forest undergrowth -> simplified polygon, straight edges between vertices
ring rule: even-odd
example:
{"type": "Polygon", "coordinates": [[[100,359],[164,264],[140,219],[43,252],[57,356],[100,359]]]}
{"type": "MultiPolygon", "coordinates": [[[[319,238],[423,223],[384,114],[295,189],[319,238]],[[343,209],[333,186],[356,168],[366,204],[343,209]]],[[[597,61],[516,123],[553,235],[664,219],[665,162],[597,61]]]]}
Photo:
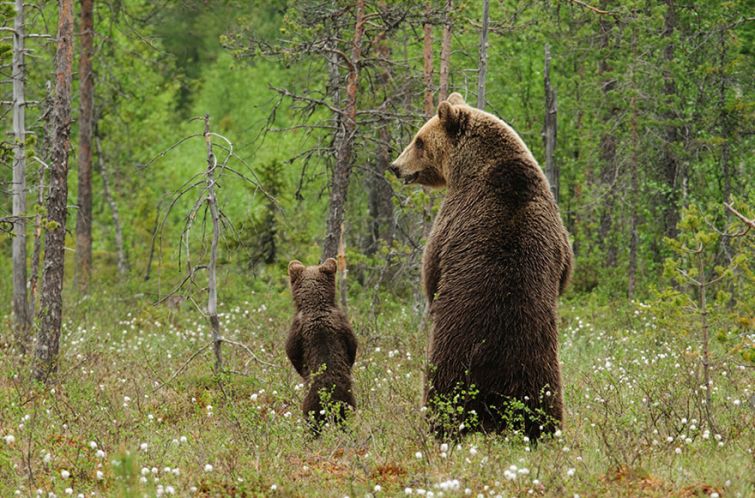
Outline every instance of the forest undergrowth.
{"type": "Polygon", "coordinates": [[[712,401],[707,420],[696,315],[678,306],[665,293],[648,300],[617,304],[597,294],[564,300],[561,306],[561,355],[566,410],[565,425],[555,436],[534,445],[520,434],[472,435],[457,441],[439,441],[431,434],[421,402],[426,341],[419,314],[410,304],[385,301],[377,313],[374,300],[351,296],[350,315],[360,346],[354,371],[358,408],[345,430],[328,428],[318,440],[311,437],[299,407],[305,388],[286,358],[283,347],[292,311],[284,274],[270,286],[250,285],[231,275],[219,313],[223,336],[250,348],[224,344],[225,372],[215,376],[210,345],[211,333],[205,319],[187,303],[171,308],[124,289],[106,288],[72,303],[63,328],[60,375],[46,387],[29,382],[29,367],[8,349],[0,350],[0,495],[41,496],[233,496],[525,496],[751,496],[753,492],[753,415],[755,411],[751,363],[745,360],[735,335],[719,334],[711,343],[712,401]]]}

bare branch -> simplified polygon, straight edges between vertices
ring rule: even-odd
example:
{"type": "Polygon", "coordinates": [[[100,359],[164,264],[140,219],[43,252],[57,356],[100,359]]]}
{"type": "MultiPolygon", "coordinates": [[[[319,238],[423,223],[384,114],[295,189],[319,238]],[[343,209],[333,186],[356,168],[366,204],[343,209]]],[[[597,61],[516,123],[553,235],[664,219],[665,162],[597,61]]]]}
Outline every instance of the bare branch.
{"type": "Polygon", "coordinates": [[[276,365],[272,364],[261,359],[255,355],[255,354],[249,347],[242,343],[224,338],[220,338],[221,342],[224,342],[241,348],[245,350],[251,357],[255,361],[261,364],[272,367],[276,367],[276,365]]]}
{"type": "Polygon", "coordinates": [[[572,2],[576,4],[586,8],[598,14],[605,15],[611,15],[612,13],[608,11],[603,10],[590,5],[580,0],[569,0],[572,2]]]}
{"type": "Polygon", "coordinates": [[[738,218],[746,225],[747,225],[748,229],[755,229],[755,219],[750,219],[745,216],[735,209],[732,205],[728,203],[724,203],[724,205],[728,211],[735,215],[738,218]]]}
{"type": "Polygon", "coordinates": [[[271,89],[279,93],[296,101],[306,102],[310,104],[315,104],[320,105],[325,107],[335,114],[345,115],[346,111],[342,109],[333,106],[327,102],[321,99],[311,98],[313,97],[307,97],[291,93],[289,90],[272,86],[270,86],[271,89]]]}
{"type": "Polygon", "coordinates": [[[169,379],[155,387],[152,392],[153,394],[165,386],[176,378],[180,373],[184,371],[189,364],[200,354],[208,348],[210,347],[211,343],[208,343],[200,348],[188,358],[188,360],[177,370],[173,373],[169,379]]]}

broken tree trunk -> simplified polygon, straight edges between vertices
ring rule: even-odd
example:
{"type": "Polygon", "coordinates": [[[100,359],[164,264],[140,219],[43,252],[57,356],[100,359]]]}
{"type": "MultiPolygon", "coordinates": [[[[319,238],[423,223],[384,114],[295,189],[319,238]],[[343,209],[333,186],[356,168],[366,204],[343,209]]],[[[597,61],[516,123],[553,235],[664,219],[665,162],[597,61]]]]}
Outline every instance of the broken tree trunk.
{"type": "Polygon", "coordinates": [[[223,366],[221,349],[222,341],[219,320],[217,312],[217,279],[216,274],[217,254],[219,239],[219,211],[216,200],[215,191],[215,169],[217,162],[212,149],[212,139],[209,126],[209,115],[205,114],[204,121],[204,134],[207,150],[207,203],[210,211],[212,226],[212,235],[209,264],[207,268],[208,274],[208,301],[207,310],[212,330],[213,346],[215,357],[215,372],[219,373],[223,366]]]}

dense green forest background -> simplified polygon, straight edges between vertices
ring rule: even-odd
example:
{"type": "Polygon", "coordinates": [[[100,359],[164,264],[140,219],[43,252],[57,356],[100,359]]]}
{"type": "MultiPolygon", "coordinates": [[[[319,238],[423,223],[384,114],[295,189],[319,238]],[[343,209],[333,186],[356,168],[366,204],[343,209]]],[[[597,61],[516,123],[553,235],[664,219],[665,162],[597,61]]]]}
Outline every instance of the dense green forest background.
{"type": "MultiPolygon", "coordinates": [[[[558,126],[555,161],[560,170],[559,203],[578,259],[573,292],[599,290],[614,296],[627,295],[629,274],[636,277],[640,294],[661,281],[663,259],[672,254],[663,237],[676,237],[682,209],[691,205],[702,207],[721,231],[731,218],[722,207],[724,202],[752,203],[752,132],[753,30],[746,1],[703,4],[692,2],[624,2],[588,8],[578,2],[494,2],[491,7],[486,109],[512,124],[544,165],[544,46],[550,45],[552,85],[557,94],[558,126]]],[[[244,180],[222,182],[219,197],[232,228],[224,233],[224,265],[276,276],[291,258],[319,260],[333,162],[333,116],[326,106],[286,97],[283,93],[334,103],[324,55],[318,47],[328,37],[326,20],[332,18],[340,47],[349,52],[354,20],[349,4],[262,2],[258,4],[227,2],[117,2],[96,4],[95,105],[102,160],[112,172],[113,192],[121,213],[131,277],[145,273],[159,203],[203,167],[202,141],[189,142],[157,157],[180,139],[203,130],[191,117],[210,114],[212,130],[233,142],[238,168],[255,177],[262,189],[274,191],[273,202],[244,180]]],[[[439,44],[445,18],[444,5],[404,2],[367,5],[372,20],[365,37],[359,84],[355,157],[345,225],[348,259],[363,285],[385,265],[408,268],[379,283],[394,287],[413,287],[417,276],[417,248],[438,201],[391,183],[388,215],[377,213],[371,197],[388,182],[378,158],[382,139],[393,159],[424,120],[421,97],[423,92],[422,26],[432,23],[434,60],[433,89],[437,89],[439,44]]],[[[449,87],[476,102],[480,5],[461,1],[450,10],[452,33],[449,87]]],[[[31,131],[28,155],[43,156],[45,139],[43,115],[47,81],[51,78],[52,43],[33,40],[26,99],[41,102],[29,108],[31,131]]],[[[95,174],[93,237],[95,283],[116,280],[112,220],[95,174]]],[[[174,241],[188,206],[179,204],[165,224],[161,269],[177,265],[174,241]]],[[[55,4],[47,2],[30,11],[28,32],[54,33],[55,4]]],[[[76,168],[70,168],[70,220],[76,216],[76,168]]],[[[76,106],[74,101],[73,156],[76,150],[76,106]]],[[[10,185],[10,167],[3,169],[3,184],[10,185]]],[[[12,20],[12,7],[5,6],[6,25],[12,20]]],[[[30,191],[35,183],[36,165],[30,173],[30,191]]]]}
{"type": "MultiPolygon", "coordinates": [[[[29,382],[31,355],[18,353],[17,342],[33,342],[40,324],[20,328],[12,311],[13,171],[14,157],[12,73],[14,5],[0,5],[3,127],[0,180],[0,288],[0,436],[1,493],[78,490],[107,493],[192,493],[263,496],[276,490],[299,496],[435,490],[554,494],[698,495],[751,493],[752,416],[755,321],[754,161],[755,4],[750,0],[700,2],[681,0],[511,0],[490,2],[486,51],[480,45],[484,1],[205,1],[94,0],[94,5],[91,277],[78,263],[76,229],[79,210],[80,80],[80,4],[74,7],[73,72],[60,372],[52,392],[29,382]],[[568,424],[561,439],[534,452],[526,441],[477,439],[446,452],[427,439],[418,410],[425,338],[424,302],[419,283],[422,249],[444,194],[402,185],[385,170],[437,106],[443,90],[443,33],[450,33],[447,86],[477,105],[481,70],[486,65],[484,108],[513,125],[551,178],[558,178],[558,203],[575,252],[575,274],[560,306],[568,424]],[[292,258],[312,265],[326,256],[337,182],[346,185],[339,285],[360,343],[355,437],[331,433],[320,448],[307,439],[301,423],[288,419],[302,393],[281,350],[291,313],[286,268],[292,258]],[[212,219],[203,203],[207,154],[205,114],[219,164],[216,193],[222,219],[217,271],[221,334],[238,344],[224,344],[226,371],[213,376],[212,359],[194,355],[210,338],[206,317],[207,275],[202,271],[187,282],[187,265],[208,264],[212,219]],[[557,134],[553,157],[545,161],[546,78],[556,97],[557,134]],[[120,463],[111,468],[86,453],[91,440],[120,463]],[[27,416],[40,417],[25,451],[19,445],[27,416]],[[152,481],[163,462],[187,469],[152,481]],[[99,413],[85,424],[77,414],[99,413]],[[283,482],[294,471],[301,482],[283,482]],[[77,482],[59,475],[71,469],[77,482]]],[[[59,2],[26,3],[26,169],[27,278],[43,280],[45,236],[57,227],[46,218],[55,134],[52,128],[59,2]]],[[[30,316],[39,312],[40,286],[28,284],[30,316]]]]}

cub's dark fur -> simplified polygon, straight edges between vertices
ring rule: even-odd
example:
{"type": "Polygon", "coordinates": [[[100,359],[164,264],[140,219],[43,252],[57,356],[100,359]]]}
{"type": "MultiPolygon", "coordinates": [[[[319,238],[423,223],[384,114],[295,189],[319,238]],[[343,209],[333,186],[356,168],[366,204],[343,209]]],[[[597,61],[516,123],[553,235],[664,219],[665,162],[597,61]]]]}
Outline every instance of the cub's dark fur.
{"type": "Polygon", "coordinates": [[[313,423],[313,430],[317,433],[329,414],[337,423],[344,419],[348,407],[355,408],[356,404],[352,390],[351,368],[354,364],[357,350],[357,340],[345,314],[336,304],[336,261],[331,257],[321,265],[306,267],[298,261],[291,261],[288,270],[296,313],[286,343],[286,353],[298,373],[308,382],[309,391],[303,402],[303,414],[313,423]]]}

